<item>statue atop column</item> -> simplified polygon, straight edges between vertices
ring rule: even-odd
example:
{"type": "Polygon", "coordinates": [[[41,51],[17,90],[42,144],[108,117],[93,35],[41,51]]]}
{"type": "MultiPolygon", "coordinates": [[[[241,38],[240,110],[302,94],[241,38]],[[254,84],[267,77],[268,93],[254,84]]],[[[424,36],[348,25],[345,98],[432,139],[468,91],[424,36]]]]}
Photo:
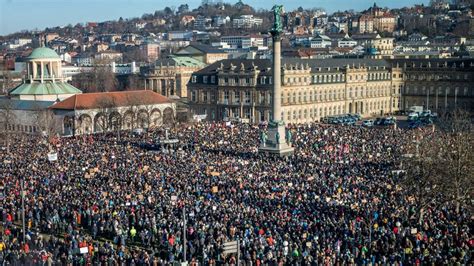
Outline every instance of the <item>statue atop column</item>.
{"type": "Polygon", "coordinates": [[[281,94],[282,90],[281,81],[281,35],[283,31],[282,19],[283,7],[282,5],[275,5],[272,9],[274,17],[274,23],[270,32],[273,38],[273,50],[272,71],[273,81],[271,111],[272,117],[269,119],[268,124],[267,131],[261,133],[260,140],[260,144],[259,152],[277,154],[281,156],[293,154],[294,149],[291,145],[291,141],[288,141],[288,134],[285,130],[285,122],[282,113],[281,94]]]}
{"type": "Polygon", "coordinates": [[[275,36],[279,36],[282,32],[283,30],[283,26],[281,20],[281,16],[283,12],[283,5],[274,5],[272,9],[274,16],[274,22],[273,27],[270,32],[275,36]]]}

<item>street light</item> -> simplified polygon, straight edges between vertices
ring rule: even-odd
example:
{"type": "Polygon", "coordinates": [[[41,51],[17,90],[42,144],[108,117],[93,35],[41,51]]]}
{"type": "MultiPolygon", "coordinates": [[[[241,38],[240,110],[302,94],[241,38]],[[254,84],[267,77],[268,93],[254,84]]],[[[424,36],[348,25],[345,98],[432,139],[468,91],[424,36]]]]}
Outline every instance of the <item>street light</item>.
{"type": "Polygon", "coordinates": [[[26,243],[26,236],[25,219],[25,207],[24,200],[25,196],[24,185],[24,178],[21,178],[21,192],[22,210],[22,224],[23,242],[24,246],[26,243]]]}

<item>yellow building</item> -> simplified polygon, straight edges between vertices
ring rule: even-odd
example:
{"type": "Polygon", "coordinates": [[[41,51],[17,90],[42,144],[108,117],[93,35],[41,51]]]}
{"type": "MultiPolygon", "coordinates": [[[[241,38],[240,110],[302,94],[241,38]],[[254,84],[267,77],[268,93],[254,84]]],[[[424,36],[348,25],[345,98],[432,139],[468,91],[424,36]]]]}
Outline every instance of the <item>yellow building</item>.
{"type": "Polygon", "coordinates": [[[182,98],[187,98],[187,85],[193,72],[200,70],[207,65],[193,58],[187,57],[169,57],[171,58],[161,59],[154,62],[156,63],[140,68],[140,75],[142,86],[140,86],[148,90],[152,90],[159,93],[164,96],[168,97],[175,96],[182,98]]]}
{"type": "MultiPolygon", "coordinates": [[[[349,113],[359,113],[363,116],[379,115],[386,113],[391,113],[399,109],[400,91],[403,84],[403,75],[400,67],[394,66],[386,60],[362,59],[326,59],[322,60],[308,59],[296,59],[284,58],[282,62],[282,115],[287,122],[294,123],[302,123],[318,121],[323,117],[349,113]]],[[[194,73],[188,86],[188,101],[194,115],[207,115],[206,119],[213,120],[240,118],[256,123],[269,120],[271,109],[272,75],[271,60],[244,60],[235,59],[220,61],[194,73]]]]}

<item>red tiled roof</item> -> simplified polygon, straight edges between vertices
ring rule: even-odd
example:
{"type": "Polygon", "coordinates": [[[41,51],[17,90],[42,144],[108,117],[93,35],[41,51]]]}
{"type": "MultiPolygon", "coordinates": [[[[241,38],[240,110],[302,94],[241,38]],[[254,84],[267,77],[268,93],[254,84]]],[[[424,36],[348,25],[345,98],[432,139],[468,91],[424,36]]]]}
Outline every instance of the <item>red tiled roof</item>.
{"type": "Polygon", "coordinates": [[[50,109],[75,110],[80,110],[95,109],[103,107],[104,104],[109,104],[115,107],[119,107],[135,105],[149,105],[167,103],[171,102],[168,98],[150,90],[137,90],[135,91],[105,92],[101,93],[91,93],[77,94],[51,106],[50,109]]]}

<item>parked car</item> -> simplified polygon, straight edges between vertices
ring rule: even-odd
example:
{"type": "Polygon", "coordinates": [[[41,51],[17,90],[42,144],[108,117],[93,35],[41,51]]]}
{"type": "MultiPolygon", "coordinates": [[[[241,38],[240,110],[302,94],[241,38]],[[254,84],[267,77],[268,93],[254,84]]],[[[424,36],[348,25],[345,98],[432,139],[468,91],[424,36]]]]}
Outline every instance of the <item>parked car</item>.
{"type": "Polygon", "coordinates": [[[374,121],[372,120],[366,120],[362,122],[362,126],[365,127],[373,127],[374,123],[374,121]]]}
{"type": "Polygon", "coordinates": [[[420,117],[427,117],[431,116],[431,111],[429,110],[424,110],[426,111],[421,112],[420,117]]]}
{"type": "Polygon", "coordinates": [[[379,118],[381,117],[377,118],[376,119],[374,123],[374,125],[383,125],[385,119],[383,118],[379,118]]]}
{"type": "Polygon", "coordinates": [[[347,115],[347,116],[352,118],[356,120],[354,121],[359,121],[361,119],[361,115],[357,113],[352,114],[350,113],[348,114],[347,115]]]}
{"type": "Polygon", "coordinates": [[[418,120],[419,116],[418,113],[413,112],[409,114],[407,118],[408,121],[414,121],[418,120]]]}

